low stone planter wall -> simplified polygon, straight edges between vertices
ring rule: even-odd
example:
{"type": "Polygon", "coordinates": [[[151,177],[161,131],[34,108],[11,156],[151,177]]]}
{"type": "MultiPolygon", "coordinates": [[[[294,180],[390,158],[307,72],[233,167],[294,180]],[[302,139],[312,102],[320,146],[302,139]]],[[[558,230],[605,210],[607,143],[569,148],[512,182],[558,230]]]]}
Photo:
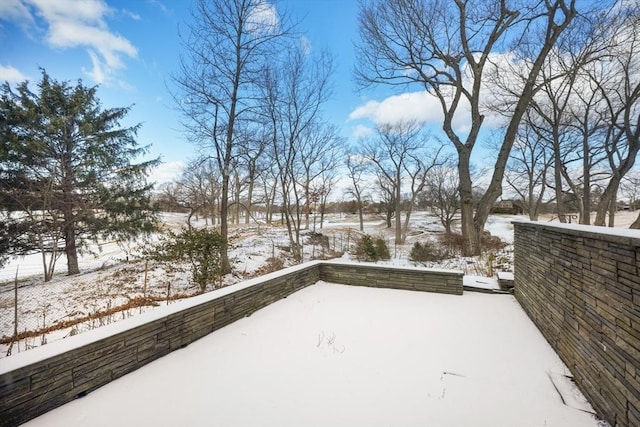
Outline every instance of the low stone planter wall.
{"type": "Polygon", "coordinates": [[[0,360],[0,426],[16,426],[100,387],[204,336],[320,280],[348,284],[462,294],[462,273],[422,269],[406,269],[354,264],[323,262],[311,262],[172,304],[160,307],[135,317],[0,360]]]}
{"type": "Polygon", "coordinates": [[[393,267],[371,264],[363,264],[341,263],[336,262],[321,264],[320,276],[323,281],[351,285],[399,289],[462,295],[463,291],[463,273],[458,271],[451,271],[431,269],[421,269],[393,267]]]}
{"type": "Polygon", "coordinates": [[[514,222],[515,237],[514,246],[515,296],[529,316],[571,371],[578,386],[588,398],[598,413],[613,426],[640,426],[640,232],[588,226],[525,222],[514,222]]]}

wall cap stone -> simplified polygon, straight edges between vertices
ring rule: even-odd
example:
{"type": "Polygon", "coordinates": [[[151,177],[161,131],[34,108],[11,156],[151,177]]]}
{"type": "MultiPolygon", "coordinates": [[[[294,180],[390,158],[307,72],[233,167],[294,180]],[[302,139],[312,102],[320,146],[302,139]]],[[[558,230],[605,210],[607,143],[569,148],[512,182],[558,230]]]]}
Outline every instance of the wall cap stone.
{"type": "Polygon", "coordinates": [[[338,260],[320,261],[321,265],[336,265],[345,266],[343,265],[358,267],[363,267],[379,269],[391,269],[399,271],[405,271],[424,272],[456,276],[464,276],[464,272],[460,270],[446,269],[440,269],[416,266],[403,265],[380,264],[369,262],[360,262],[349,260],[344,260],[336,259],[338,260]]]}
{"type": "Polygon", "coordinates": [[[576,224],[569,224],[521,220],[515,220],[511,222],[515,227],[519,226],[532,227],[544,230],[560,230],[564,233],[575,236],[611,241],[617,243],[634,246],[640,246],[640,230],[608,227],[590,225],[576,224]]]}

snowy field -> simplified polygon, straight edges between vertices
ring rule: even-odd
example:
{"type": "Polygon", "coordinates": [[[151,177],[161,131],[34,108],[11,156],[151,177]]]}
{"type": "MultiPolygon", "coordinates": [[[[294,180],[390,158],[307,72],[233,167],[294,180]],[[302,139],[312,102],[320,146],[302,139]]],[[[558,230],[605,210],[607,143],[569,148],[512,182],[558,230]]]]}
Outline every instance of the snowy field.
{"type": "MultiPolygon", "coordinates": [[[[45,283],[41,277],[41,256],[35,255],[11,260],[0,272],[0,358],[112,323],[199,293],[199,288],[191,282],[187,265],[162,266],[147,264],[138,257],[144,240],[127,245],[105,242],[95,249],[96,255],[85,254],[80,260],[81,274],[70,277],[64,274],[66,261],[64,257],[59,258],[57,272],[52,281],[45,283]],[[18,280],[18,333],[23,335],[19,341],[13,342],[16,311],[14,280],[17,272],[18,280]]],[[[291,265],[292,261],[286,252],[288,241],[284,227],[253,224],[231,228],[231,255],[234,272],[223,279],[226,286],[265,273],[269,258],[274,257],[284,260],[284,266],[291,265]]],[[[364,231],[373,236],[384,238],[388,243],[392,258],[381,263],[399,266],[417,265],[408,260],[413,243],[434,239],[444,230],[437,219],[425,211],[413,213],[406,244],[399,246],[393,245],[393,230],[386,228],[383,220],[374,216],[367,218],[364,231]]],[[[439,262],[420,264],[426,267],[459,270],[465,272],[464,285],[487,288],[497,288],[497,282],[488,267],[488,258],[484,256],[471,258],[456,257],[439,262]]],[[[330,215],[316,230],[326,236],[331,250],[340,253],[353,246],[360,234],[356,215],[330,215]]],[[[508,243],[513,243],[513,219],[526,219],[522,216],[496,215],[489,218],[486,229],[508,243]]],[[[307,230],[303,234],[305,260],[331,256],[328,251],[309,242],[311,231],[307,230]]],[[[166,213],[161,217],[165,226],[175,231],[186,225],[186,215],[166,213]]],[[[618,227],[627,227],[635,218],[635,212],[621,212],[617,219],[618,227]]],[[[509,259],[512,255],[510,246],[499,257],[509,259]]],[[[341,258],[351,260],[347,251],[341,258]]],[[[197,225],[206,225],[201,218],[197,225]]]]}
{"type": "Polygon", "coordinates": [[[87,395],[28,422],[25,426],[175,426],[179,425],[236,426],[260,425],[281,426],[397,426],[578,427],[600,426],[584,399],[564,376],[568,371],[511,295],[491,295],[467,292],[462,296],[345,286],[320,282],[211,334],[87,395]]]}
{"type": "MultiPolygon", "coordinates": [[[[52,281],[44,283],[41,276],[41,258],[38,254],[12,260],[0,271],[0,358],[19,353],[44,344],[112,323],[199,293],[199,288],[191,282],[190,272],[186,265],[166,266],[147,264],[137,257],[147,242],[142,241],[120,246],[114,242],[105,242],[94,250],[95,255],[85,254],[80,260],[81,274],[70,277],[64,274],[66,261],[63,255],[57,262],[57,272],[52,281]],[[19,280],[17,309],[19,341],[14,342],[16,306],[14,279],[16,272],[19,280]]],[[[224,278],[224,286],[267,272],[267,260],[272,257],[283,259],[285,267],[293,263],[286,250],[289,243],[284,227],[253,224],[231,228],[231,256],[234,272],[224,278]]],[[[412,235],[404,246],[393,246],[393,231],[386,228],[382,219],[371,217],[366,223],[365,233],[382,237],[388,242],[393,258],[385,263],[396,265],[411,265],[407,257],[414,241],[432,239],[443,230],[436,218],[424,213],[416,213],[412,222],[412,235]]],[[[323,228],[316,229],[326,236],[331,249],[341,253],[353,245],[360,234],[355,216],[336,215],[328,217],[323,228]]],[[[304,260],[329,257],[329,253],[320,246],[308,243],[311,230],[303,232],[304,260]]],[[[427,266],[474,272],[476,263],[461,259],[453,259],[427,266]]],[[[186,225],[186,215],[165,213],[162,218],[165,226],[175,231],[186,225]]],[[[506,216],[498,222],[509,222],[506,216]]],[[[196,223],[204,227],[205,222],[201,220],[196,223]]],[[[348,251],[343,258],[350,259],[348,251]]],[[[473,275],[465,280],[473,280],[473,275]]],[[[508,229],[509,224],[501,226],[508,229]]]]}

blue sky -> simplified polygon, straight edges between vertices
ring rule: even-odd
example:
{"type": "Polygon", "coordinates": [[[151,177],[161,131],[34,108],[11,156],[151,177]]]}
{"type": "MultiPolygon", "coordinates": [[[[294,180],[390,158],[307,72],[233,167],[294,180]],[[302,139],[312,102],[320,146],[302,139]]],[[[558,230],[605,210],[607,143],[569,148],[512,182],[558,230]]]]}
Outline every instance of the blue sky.
{"type": "MultiPolygon", "coordinates": [[[[53,79],[75,81],[81,78],[86,85],[100,84],[98,95],[105,107],[133,106],[127,124],[143,123],[138,140],[141,145],[152,145],[148,157],[161,156],[164,164],[152,177],[160,180],[175,177],[181,166],[196,155],[196,148],[185,140],[179,124],[180,113],[176,111],[168,89],[172,85],[170,75],[176,72],[180,51],[179,28],[185,29],[191,15],[189,11],[190,2],[181,0],[0,0],[0,80],[15,83],[27,80],[36,82],[41,78],[39,68],[43,66],[53,79]]],[[[357,40],[357,21],[358,9],[356,0],[283,0],[277,5],[301,21],[299,28],[310,42],[312,48],[326,48],[335,56],[334,96],[324,107],[326,118],[340,127],[351,144],[361,135],[371,131],[373,124],[401,117],[414,117],[436,125],[442,118],[433,100],[420,91],[391,96],[388,88],[358,93],[353,80],[354,54],[353,42],[357,40]]]]}

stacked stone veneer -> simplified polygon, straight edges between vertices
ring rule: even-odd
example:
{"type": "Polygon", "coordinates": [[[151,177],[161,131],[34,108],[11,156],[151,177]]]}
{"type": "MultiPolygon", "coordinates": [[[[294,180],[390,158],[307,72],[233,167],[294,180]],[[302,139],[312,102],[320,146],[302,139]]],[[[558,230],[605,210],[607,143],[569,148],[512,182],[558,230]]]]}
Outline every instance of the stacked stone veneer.
{"type": "Polygon", "coordinates": [[[599,414],[613,426],[640,426],[640,232],[573,225],[555,225],[547,223],[515,223],[515,249],[514,272],[515,296],[529,316],[573,373],[575,381],[599,414]]]}
{"type": "Polygon", "coordinates": [[[324,262],[313,262],[291,268],[150,311],[141,315],[82,334],[0,360],[0,426],[18,425],[87,393],[152,361],[186,345],[212,332],[320,280],[349,284],[459,294],[463,292],[462,273],[423,269],[409,269],[324,262]]]}
{"type": "Polygon", "coordinates": [[[358,264],[323,263],[321,267],[321,279],[328,282],[350,285],[388,288],[463,295],[462,281],[463,273],[443,270],[430,270],[399,268],[392,268],[378,265],[358,264]]]}

